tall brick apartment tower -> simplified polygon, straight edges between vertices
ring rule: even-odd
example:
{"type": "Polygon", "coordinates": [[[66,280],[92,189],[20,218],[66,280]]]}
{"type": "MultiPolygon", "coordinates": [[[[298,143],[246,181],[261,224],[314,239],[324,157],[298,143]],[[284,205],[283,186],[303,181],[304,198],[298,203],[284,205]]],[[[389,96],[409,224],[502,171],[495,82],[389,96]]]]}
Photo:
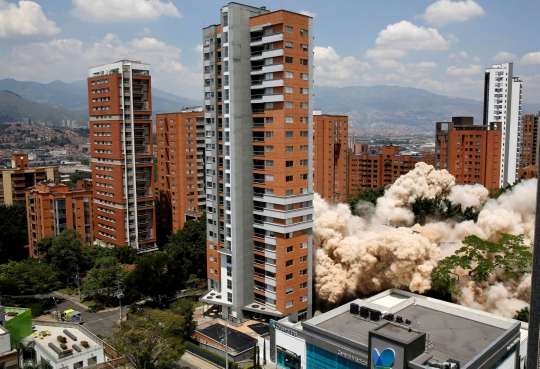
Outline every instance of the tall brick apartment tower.
{"type": "Polygon", "coordinates": [[[185,221],[199,218],[206,206],[204,163],[205,147],[204,114],[202,106],[184,109],[176,113],[156,114],[157,163],[157,181],[159,193],[160,207],[159,212],[162,224],[170,231],[174,233],[183,228],[185,221]]]}
{"type": "Polygon", "coordinates": [[[523,116],[523,129],[522,154],[521,167],[538,166],[539,162],[539,140],[540,138],[538,130],[539,128],[538,126],[539,122],[540,112],[536,115],[531,114],[523,116]]]}
{"type": "Polygon", "coordinates": [[[151,79],[149,65],[134,61],[123,60],[110,64],[103,65],[89,69],[88,88],[88,101],[89,105],[94,211],[94,233],[95,243],[134,247],[141,252],[155,249],[155,221],[153,163],[151,79]]]}
{"type": "Polygon", "coordinates": [[[208,283],[211,291],[202,300],[221,306],[223,318],[240,319],[246,316],[261,316],[265,318],[277,318],[288,315],[293,320],[311,317],[313,197],[313,136],[312,97],[313,63],[312,18],[284,10],[269,12],[265,7],[257,8],[230,2],[220,10],[220,23],[203,29],[205,97],[206,165],[208,283]]]}
{"type": "Polygon", "coordinates": [[[339,115],[330,115],[322,114],[321,110],[314,110],[313,114],[314,124],[314,191],[330,204],[346,203],[348,199],[348,172],[347,168],[348,162],[348,117],[339,115]]]}

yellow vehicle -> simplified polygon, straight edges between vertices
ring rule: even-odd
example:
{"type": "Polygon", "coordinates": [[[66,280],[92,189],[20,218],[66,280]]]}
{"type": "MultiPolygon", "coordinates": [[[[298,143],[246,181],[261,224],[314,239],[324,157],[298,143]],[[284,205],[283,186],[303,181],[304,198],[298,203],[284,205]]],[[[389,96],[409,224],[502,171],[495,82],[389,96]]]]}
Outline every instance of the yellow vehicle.
{"type": "Polygon", "coordinates": [[[73,322],[81,324],[83,323],[83,318],[81,313],[80,312],[73,309],[67,309],[69,310],[64,310],[61,314],[61,320],[69,322],[73,322]]]}

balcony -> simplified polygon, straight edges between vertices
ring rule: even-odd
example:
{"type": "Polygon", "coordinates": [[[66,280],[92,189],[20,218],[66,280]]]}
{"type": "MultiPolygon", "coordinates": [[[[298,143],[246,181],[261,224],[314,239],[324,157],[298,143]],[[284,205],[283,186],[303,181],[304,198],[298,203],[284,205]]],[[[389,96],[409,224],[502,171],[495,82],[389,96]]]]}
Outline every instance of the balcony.
{"type": "Polygon", "coordinates": [[[251,89],[261,89],[271,87],[280,87],[284,86],[284,79],[280,78],[276,79],[260,80],[253,80],[251,83],[251,89]]]}
{"type": "Polygon", "coordinates": [[[274,33],[274,34],[252,37],[250,42],[250,46],[259,46],[267,43],[271,43],[279,41],[283,41],[284,37],[283,33],[274,33]]]}
{"type": "Polygon", "coordinates": [[[251,98],[251,103],[258,103],[277,102],[283,102],[284,100],[284,95],[282,94],[264,94],[260,95],[252,95],[251,98]]]}
{"type": "Polygon", "coordinates": [[[264,65],[256,66],[252,67],[252,69],[250,73],[252,75],[261,75],[267,73],[279,72],[284,70],[284,65],[282,64],[270,64],[268,65],[264,65]]]}
{"type": "Polygon", "coordinates": [[[250,60],[253,61],[258,60],[262,60],[268,58],[276,57],[284,55],[284,51],[281,47],[280,49],[266,50],[264,50],[252,52],[250,60]]]}

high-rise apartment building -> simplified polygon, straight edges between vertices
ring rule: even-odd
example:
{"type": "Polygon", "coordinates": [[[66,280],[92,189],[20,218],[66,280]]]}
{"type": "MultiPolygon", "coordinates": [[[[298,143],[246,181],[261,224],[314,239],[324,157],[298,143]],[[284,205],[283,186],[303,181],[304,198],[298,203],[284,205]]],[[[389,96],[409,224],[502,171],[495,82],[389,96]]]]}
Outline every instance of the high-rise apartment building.
{"type": "Polygon", "coordinates": [[[28,188],[35,186],[38,182],[45,181],[58,182],[60,178],[59,176],[58,167],[54,166],[34,167],[30,167],[27,154],[13,154],[11,157],[12,168],[4,169],[0,169],[0,205],[10,205],[15,203],[24,204],[26,201],[26,195],[28,188]]]}
{"type": "Polygon", "coordinates": [[[253,315],[271,318],[286,316],[301,320],[311,315],[313,202],[313,133],[312,102],[313,60],[312,17],[282,10],[271,12],[264,7],[258,8],[231,2],[220,10],[220,23],[203,28],[204,61],[205,135],[207,218],[207,267],[210,292],[203,300],[221,306],[223,318],[238,319],[253,315]]]}
{"type": "Polygon", "coordinates": [[[204,113],[202,107],[186,108],[176,113],[156,114],[157,165],[157,179],[159,202],[160,206],[159,213],[161,223],[169,232],[176,232],[183,228],[185,221],[199,218],[206,206],[204,163],[205,147],[204,113]]]}
{"type": "Polygon", "coordinates": [[[353,194],[359,190],[372,189],[392,184],[402,175],[407,173],[415,168],[416,163],[420,162],[424,162],[430,165],[435,165],[435,158],[430,152],[400,153],[400,146],[382,146],[381,152],[377,153],[361,152],[363,153],[349,153],[348,158],[348,190],[349,194],[353,194]]]}
{"type": "Polygon", "coordinates": [[[492,123],[488,126],[484,125],[474,125],[473,117],[453,117],[451,122],[436,122],[436,145],[435,152],[437,169],[445,169],[454,176],[457,184],[481,184],[489,189],[500,187],[500,168],[502,161],[502,139],[501,123],[492,123]]]}
{"type": "Polygon", "coordinates": [[[40,256],[34,246],[44,237],[57,235],[67,228],[74,229],[80,233],[87,245],[93,244],[93,205],[92,186],[91,181],[82,180],[77,182],[77,189],[70,191],[66,184],[43,182],[30,189],[26,194],[27,204],[28,235],[29,245],[29,256],[36,258],[40,256]]]}
{"type": "Polygon", "coordinates": [[[538,126],[539,122],[540,112],[536,115],[531,114],[523,116],[523,136],[521,153],[522,155],[521,163],[521,167],[538,166],[539,160],[539,152],[538,150],[540,137],[538,133],[538,126]]]}
{"type": "Polygon", "coordinates": [[[321,110],[314,110],[313,114],[314,124],[314,191],[329,203],[334,204],[347,202],[348,198],[347,164],[348,144],[348,117],[340,115],[328,115],[322,114],[321,110]]]}
{"type": "Polygon", "coordinates": [[[522,139],[523,127],[521,113],[521,105],[522,81],[517,77],[513,77],[513,63],[503,63],[487,68],[485,73],[483,126],[490,128],[491,123],[498,122],[497,128],[501,130],[502,136],[500,151],[500,157],[501,163],[499,169],[499,187],[503,187],[509,184],[513,184],[517,179],[517,172],[521,165],[522,155],[522,139]]]}
{"type": "Polygon", "coordinates": [[[155,249],[155,224],[153,160],[151,79],[149,65],[134,61],[123,60],[110,64],[103,65],[89,69],[88,90],[94,207],[94,238],[98,244],[112,244],[118,246],[128,246],[144,251],[155,249]]]}

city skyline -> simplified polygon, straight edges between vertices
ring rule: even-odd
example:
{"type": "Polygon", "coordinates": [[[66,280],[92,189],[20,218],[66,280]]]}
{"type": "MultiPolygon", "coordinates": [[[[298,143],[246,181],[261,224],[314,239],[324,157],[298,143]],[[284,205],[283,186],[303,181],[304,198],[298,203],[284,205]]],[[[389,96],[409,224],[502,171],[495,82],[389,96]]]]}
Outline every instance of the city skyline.
{"type": "MultiPolygon", "coordinates": [[[[270,1],[263,4],[247,4],[255,6],[266,5],[270,11],[284,9],[308,14],[316,18],[314,33],[315,85],[366,85],[383,84],[416,87],[440,94],[482,100],[484,69],[494,63],[515,62],[515,75],[523,79],[523,101],[530,104],[540,98],[540,74],[536,71],[540,61],[540,52],[532,34],[527,32],[527,25],[534,24],[534,16],[540,9],[540,4],[525,0],[520,8],[502,1],[469,1],[453,2],[446,0],[414,2],[405,6],[396,1],[394,5],[358,2],[344,1],[337,6],[319,1],[299,1],[286,2],[270,1]]],[[[1,78],[49,82],[58,79],[68,82],[86,78],[80,61],[93,65],[128,58],[145,61],[155,66],[154,82],[158,88],[186,97],[198,99],[202,93],[202,47],[199,29],[214,22],[207,14],[221,4],[214,1],[201,4],[183,4],[178,1],[97,1],[91,2],[62,0],[53,2],[0,0],[0,38],[2,42],[0,53],[1,78]],[[116,22],[107,21],[112,15],[116,22]]]]}

